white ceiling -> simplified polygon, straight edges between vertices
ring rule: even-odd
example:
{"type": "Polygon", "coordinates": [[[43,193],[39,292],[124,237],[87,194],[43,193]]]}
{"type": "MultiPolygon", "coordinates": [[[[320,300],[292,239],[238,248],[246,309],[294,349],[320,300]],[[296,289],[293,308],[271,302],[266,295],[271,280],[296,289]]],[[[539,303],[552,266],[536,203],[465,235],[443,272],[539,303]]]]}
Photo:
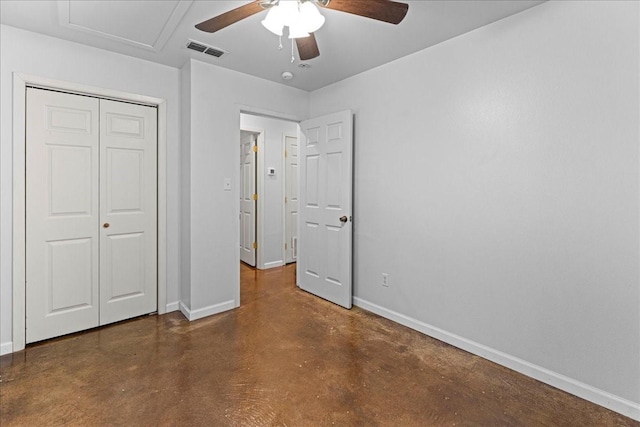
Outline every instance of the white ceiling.
{"type": "Polygon", "coordinates": [[[298,68],[299,60],[291,64],[291,40],[283,39],[284,48],[278,51],[278,37],[270,33],[260,23],[265,13],[253,16],[212,34],[202,32],[194,28],[197,23],[244,4],[249,1],[193,0],[72,0],[0,0],[0,23],[180,68],[189,57],[227,68],[309,91],[317,89],[460,35],[542,3],[543,0],[452,0],[405,1],[409,4],[408,16],[397,26],[327,9],[321,9],[326,18],[326,23],[316,34],[321,56],[307,62],[311,67],[307,69],[298,68]],[[185,46],[189,38],[230,52],[219,59],[188,50],[185,46]],[[280,76],[285,70],[295,74],[294,80],[284,82],[280,76]]]}

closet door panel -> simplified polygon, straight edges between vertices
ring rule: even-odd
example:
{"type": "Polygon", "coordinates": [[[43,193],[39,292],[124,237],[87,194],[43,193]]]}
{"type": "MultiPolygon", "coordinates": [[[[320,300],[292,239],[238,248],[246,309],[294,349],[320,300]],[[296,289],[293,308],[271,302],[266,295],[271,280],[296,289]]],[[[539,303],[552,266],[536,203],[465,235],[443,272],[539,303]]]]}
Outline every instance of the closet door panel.
{"type": "Polygon", "coordinates": [[[26,340],[29,343],[99,326],[98,206],[99,102],[93,98],[29,88],[27,92],[26,153],[26,340]]]}
{"type": "Polygon", "coordinates": [[[157,112],[156,108],[105,100],[100,100],[101,117],[100,158],[100,220],[101,224],[100,257],[101,270],[100,275],[101,290],[100,297],[100,325],[106,324],[149,313],[157,310],[157,112]]]}

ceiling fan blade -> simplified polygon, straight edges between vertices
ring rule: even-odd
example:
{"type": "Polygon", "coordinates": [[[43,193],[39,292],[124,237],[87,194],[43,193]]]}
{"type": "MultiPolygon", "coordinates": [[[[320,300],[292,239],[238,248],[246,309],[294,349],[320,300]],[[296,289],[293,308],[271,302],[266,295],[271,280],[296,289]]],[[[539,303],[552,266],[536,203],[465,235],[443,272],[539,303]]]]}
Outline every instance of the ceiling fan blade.
{"type": "Polygon", "coordinates": [[[262,0],[256,0],[249,3],[200,23],[195,26],[199,30],[211,33],[215,32],[241,20],[263,11],[264,9],[260,4],[262,0]]]}
{"type": "Polygon", "coordinates": [[[316,39],[314,34],[311,32],[309,37],[299,38],[296,39],[296,43],[300,59],[301,60],[309,60],[318,57],[320,54],[316,39]]]}
{"type": "Polygon", "coordinates": [[[408,12],[409,4],[387,0],[330,0],[326,8],[341,11],[393,24],[399,24],[404,18],[408,12]]]}

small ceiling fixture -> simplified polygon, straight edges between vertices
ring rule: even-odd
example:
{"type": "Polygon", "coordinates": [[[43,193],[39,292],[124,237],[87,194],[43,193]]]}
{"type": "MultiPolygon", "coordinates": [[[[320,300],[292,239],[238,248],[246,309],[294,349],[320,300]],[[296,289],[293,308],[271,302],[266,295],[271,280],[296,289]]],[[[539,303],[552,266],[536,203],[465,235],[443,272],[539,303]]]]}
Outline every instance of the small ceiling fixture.
{"type": "Polygon", "coordinates": [[[284,27],[288,27],[289,31],[289,38],[294,39],[308,37],[314,32],[321,28],[326,19],[320,13],[316,5],[311,1],[287,0],[281,0],[269,8],[267,15],[262,22],[263,26],[276,35],[282,36],[284,27]]]}
{"type": "Polygon", "coordinates": [[[294,76],[293,73],[286,71],[282,73],[282,78],[285,80],[292,80],[294,76]]]}

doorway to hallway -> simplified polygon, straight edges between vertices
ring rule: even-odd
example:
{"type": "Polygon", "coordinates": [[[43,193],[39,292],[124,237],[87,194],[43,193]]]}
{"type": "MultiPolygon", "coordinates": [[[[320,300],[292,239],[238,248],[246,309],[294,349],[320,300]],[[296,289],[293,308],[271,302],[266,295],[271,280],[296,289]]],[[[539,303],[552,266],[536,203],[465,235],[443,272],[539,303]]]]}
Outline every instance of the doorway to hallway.
{"type": "Polygon", "coordinates": [[[240,113],[240,131],[257,133],[256,183],[257,189],[253,199],[257,202],[256,216],[256,269],[266,269],[286,265],[288,261],[300,261],[296,283],[303,290],[347,308],[352,307],[352,223],[353,115],[350,109],[304,121],[299,124],[264,116],[240,113]],[[288,135],[285,126],[290,126],[288,135]]]}
{"type": "Polygon", "coordinates": [[[240,261],[259,270],[278,267],[297,261],[298,164],[297,160],[299,127],[297,122],[277,118],[240,113],[240,181],[239,185],[240,221],[240,261]]]}

